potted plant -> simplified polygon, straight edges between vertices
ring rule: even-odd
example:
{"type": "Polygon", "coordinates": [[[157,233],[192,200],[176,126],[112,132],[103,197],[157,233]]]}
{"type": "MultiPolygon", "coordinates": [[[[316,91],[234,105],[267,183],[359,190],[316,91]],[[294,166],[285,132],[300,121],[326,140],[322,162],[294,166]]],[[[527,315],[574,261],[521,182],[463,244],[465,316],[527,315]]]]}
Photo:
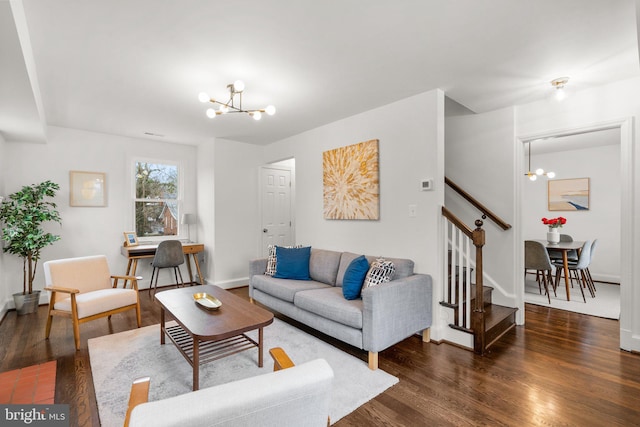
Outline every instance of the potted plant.
{"type": "Polygon", "coordinates": [[[23,258],[23,291],[12,295],[19,315],[35,312],[38,306],[40,291],[33,291],[33,283],[36,272],[37,265],[42,249],[60,239],[60,236],[45,232],[41,226],[44,222],[54,221],[61,224],[61,219],[55,203],[45,199],[54,197],[60,186],[48,180],[39,184],[24,186],[21,190],[10,195],[0,206],[0,220],[3,224],[2,237],[5,243],[2,251],[17,255],[23,258]]]}

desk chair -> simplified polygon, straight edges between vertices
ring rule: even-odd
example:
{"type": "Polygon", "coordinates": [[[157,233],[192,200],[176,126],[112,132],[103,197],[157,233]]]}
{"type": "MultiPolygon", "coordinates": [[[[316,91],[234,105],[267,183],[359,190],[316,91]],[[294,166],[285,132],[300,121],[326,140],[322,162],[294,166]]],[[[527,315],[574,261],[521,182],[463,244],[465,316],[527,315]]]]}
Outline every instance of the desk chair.
{"type": "Polygon", "coordinates": [[[525,279],[527,270],[536,270],[536,279],[538,283],[540,294],[541,292],[541,280],[544,285],[549,304],[550,302],[550,296],[548,284],[551,283],[555,295],[557,298],[556,289],[556,283],[553,279],[552,272],[553,265],[551,261],[548,253],[545,247],[542,243],[535,241],[527,240],[525,243],[525,279]]]}
{"type": "Polygon", "coordinates": [[[110,274],[106,256],[100,255],[48,261],[43,264],[46,284],[44,289],[50,292],[48,315],[45,338],[49,339],[53,316],[60,316],[70,318],[73,324],[73,331],[76,350],[80,349],[80,339],[79,324],[129,310],[136,310],[137,327],[141,326],[141,318],[137,284],[138,277],[130,276],[116,276],[110,274]],[[131,282],[133,289],[126,289],[127,280],[131,282]],[[118,287],[118,280],[123,280],[123,288],[118,287]]]}
{"type": "Polygon", "coordinates": [[[155,294],[157,290],[157,283],[160,270],[164,268],[173,268],[176,282],[176,285],[182,284],[184,287],[184,283],[179,266],[185,262],[183,250],[181,241],[175,240],[166,240],[159,244],[152,262],[153,269],[150,284],[153,284],[153,296],[155,299],[155,294]],[[178,282],[178,274],[180,278],[178,282]]]}

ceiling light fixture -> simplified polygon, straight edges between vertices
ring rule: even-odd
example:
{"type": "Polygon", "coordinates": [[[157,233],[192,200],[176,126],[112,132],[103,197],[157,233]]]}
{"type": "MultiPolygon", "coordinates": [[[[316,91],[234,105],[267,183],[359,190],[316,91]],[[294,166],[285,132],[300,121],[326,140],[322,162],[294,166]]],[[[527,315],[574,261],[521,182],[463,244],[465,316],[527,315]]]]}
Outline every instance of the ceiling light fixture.
{"type": "Polygon", "coordinates": [[[536,171],[532,173],[531,166],[531,140],[528,143],[528,172],[524,176],[528,176],[531,181],[536,181],[538,176],[546,176],[551,179],[555,177],[555,173],[550,171],[546,172],[541,168],[536,169],[536,171]]]}
{"type": "Polygon", "coordinates": [[[246,110],[242,108],[242,95],[245,88],[244,82],[240,80],[236,80],[234,83],[227,85],[230,93],[229,100],[224,103],[209,97],[208,93],[202,92],[199,94],[198,99],[203,103],[208,102],[219,105],[218,111],[213,108],[206,109],[206,115],[210,118],[214,118],[218,115],[230,113],[245,113],[252,117],[255,120],[260,120],[263,112],[269,115],[274,115],[276,111],[274,106],[270,105],[263,109],[246,110]],[[236,96],[238,96],[238,106],[234,103],[236,96]]]}
{"type": "Polygon", "coordinates": [[[564,88],[567,83],[569,79],[569,77],[562,77],[555,79],[550,82],[552,86],[556,89],[555,96],[558,101],[563,101],[566,97],[566,91],[564,88]]]}

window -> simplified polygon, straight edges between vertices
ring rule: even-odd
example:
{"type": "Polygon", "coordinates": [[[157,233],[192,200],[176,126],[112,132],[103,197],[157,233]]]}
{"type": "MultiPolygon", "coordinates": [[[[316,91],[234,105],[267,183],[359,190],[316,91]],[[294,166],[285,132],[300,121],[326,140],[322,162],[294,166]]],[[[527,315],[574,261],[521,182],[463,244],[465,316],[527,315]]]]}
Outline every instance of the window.
{"type": "Polygon", "coordinates": [[[173,236],[178,235],[178,224],[180,199],[179,168],[177,164],[140,161],[135,161],[135,230],[138,237],[150,237],[173,236]]]}

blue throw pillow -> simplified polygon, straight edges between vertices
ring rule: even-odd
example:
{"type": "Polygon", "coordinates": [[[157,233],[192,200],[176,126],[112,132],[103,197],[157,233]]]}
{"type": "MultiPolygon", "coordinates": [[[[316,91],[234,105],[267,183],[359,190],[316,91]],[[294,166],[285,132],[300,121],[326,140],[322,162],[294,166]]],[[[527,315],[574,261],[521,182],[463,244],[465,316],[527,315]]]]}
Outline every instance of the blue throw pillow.
{"type": "Polygon", "coordinates": [[[309,265],[311,247],[291,248],[276,246],[276,271],[273,277],[277,278],[301,280],[310,280],[309,265]]]}
{"type": "Polygon", "coordinates": [[[345,299],[352,300],[359,298],[360,296],[364,280],[369,269],[369,264],[365,256],[361,255],[353,260],[352,261],[347,268],[344,275],[342,288],[345,299]]]}

